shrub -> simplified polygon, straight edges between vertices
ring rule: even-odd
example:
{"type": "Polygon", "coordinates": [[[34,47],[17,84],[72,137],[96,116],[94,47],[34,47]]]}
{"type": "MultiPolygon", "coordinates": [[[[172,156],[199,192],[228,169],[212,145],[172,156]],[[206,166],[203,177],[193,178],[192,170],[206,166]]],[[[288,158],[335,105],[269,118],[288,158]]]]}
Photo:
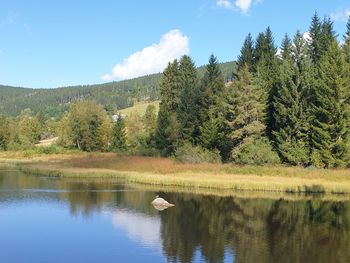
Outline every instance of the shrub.
{"type": "Polygon", "coordinates": [[[218,151],[210,151],[199,146],[194,146],[190,143],[186,141],[183,145],[176,150],[175,155],[176,160],[177,160],[184,163],[200,163],[204,162],[211,163],[220,163],[221,159],[220,155],[218,151]]]}
{"type": "Polygon", "coordinates": [[[273,151],[271,146],[267,138],[259,138],[255,139],[251,138],[245,141],[239,146],[233,149],[232,154],[233,162],[241,164],[259,165],[270,164],[276,164],[280,163],[280,159],[276,152],[273,151]]]}

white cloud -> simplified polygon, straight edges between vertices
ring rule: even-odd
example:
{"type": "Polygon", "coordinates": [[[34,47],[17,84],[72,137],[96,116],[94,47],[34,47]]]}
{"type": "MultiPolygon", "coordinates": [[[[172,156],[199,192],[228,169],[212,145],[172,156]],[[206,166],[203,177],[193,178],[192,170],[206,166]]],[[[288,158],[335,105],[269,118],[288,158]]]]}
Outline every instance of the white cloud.
{"type": "Polygon", "coordinates": [[[243,13],[247,13],[247,12],[249,9],[252,3],[252,0],[236,0],[235,4],[243,13]]]}
{"type": "Polygon", "coordinates": [[[217,6],[223,8],[230,10],[234,10],[236,9],[241,11],[242,13],[247,14],[252,5],[255,5],[261,2],[263,0],[237,0],[233,1],[227,0],[217,0],[216,3],[217,6]]]}
{"type": "Polygon", "coordinates": [[[347,9],[331,13],[330,16],[332,20],[337,21],[347,21],[350,15],[350,8],[345,8],[347,9]]]}
{"type": "Polygon", "coordinates": [[[188,37],[183,34],[180,30],[176,29],[170,31],[163,35],[158,43],[144,48],[131,55],[122,62],[114,66],[111,74],[106,74],[101,78],[106,81],[128,79],[144,75],[161,72],[167,66],[168,62],[172,61],[181,57],[181,56],[189,53],[189,42],[188,37]]]}
{"type": "Polygon", "coordinates": [[[230,10],[234,9],[234,5],[228,0],[217,0],[216,5],[219,7],[225,8],[230,10]]]}

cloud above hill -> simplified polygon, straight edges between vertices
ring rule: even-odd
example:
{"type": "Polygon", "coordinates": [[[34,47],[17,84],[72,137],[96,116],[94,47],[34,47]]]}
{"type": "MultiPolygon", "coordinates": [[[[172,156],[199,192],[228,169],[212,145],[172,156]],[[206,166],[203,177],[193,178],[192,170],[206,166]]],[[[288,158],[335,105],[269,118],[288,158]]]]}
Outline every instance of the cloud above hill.
{"type": "Polygon", "coordinates": [[[168,32],[162,36],[159,42],[146,47],[132,54],[123,60],[123,62],[116,64],[113,68],[111,74],[106,74],[101,78],[105,81],[129,79],[149,74],[158,73],[164,70],[168,63],[169,62],[179,58],[184,55],[189,53],[189,40],[187,36],[183,34],[180,30],[175,29],[168,32]]]}

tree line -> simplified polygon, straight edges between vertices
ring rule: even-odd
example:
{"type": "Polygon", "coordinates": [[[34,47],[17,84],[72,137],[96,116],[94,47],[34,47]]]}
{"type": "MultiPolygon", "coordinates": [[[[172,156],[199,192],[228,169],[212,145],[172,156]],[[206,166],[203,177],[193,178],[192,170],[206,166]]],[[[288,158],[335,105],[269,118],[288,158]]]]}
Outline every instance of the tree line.
{"type": "Polygon", "coordinates": [[[275,45],[272,31],[269,27],[254,39],[250,33],[246,38],[237,61],[237,69],[230,70],[226,66],[224,75],[215,55],[210,55],[208,65],[199,72],[192,59],[187,55],[170,63],[160,77],[159,90],[160,105],[158,115],[154,106],[149,106],[144,116],[134,114],[126,118],[118,117],[117,123],[112,123],[110,116],[113,112],[91,100],[80,100],[70,105],[69,110],[60,121],[47,117],[41,112],[35,113],[25,110],[20,116],[9,118],[1,117],[0,126],[0,149],[15,149],[25,145],[32,145],[45,136],[60,136],[60,145],[87,151],[128,151],[135,154],[174,156],[182,161],[201,162],[231,162],[245,164],[270,164],[283,163],[293,165],[324,167],[328,168],[349,166],[350,162],[350,116],[350,18],[348,22],[343,43],[339,45],[333,23],[327,16],[322,21],[316,12],[312,19],[307,39],[298,30],[292,39],[286,34],[279,49],[275,45]]]}
{"type": "Polygon", "coordinates": [[[225,85],[217,60],[213,54],[210,58],[203,78],[198,79],[193,61],[187,55],[169,64],[163,74],[160,87],[161,102],[155,136],[155,144],[164,156],[176,155],[177,150],[188,143],[195,147],[218,152],[223,161],[232,161],[238,163],[274,163],[281,162],[294,165],[325,167],[343,167],[349,165],[350,101],[350,18],[347,24],[347,30],[344,36],[344,43],[340,45],[337,41],[337,35],[333,28],[333,22],[326,16],[322,21],[315,12],[310,27],[307,39],[298,30],[292,40],[286,33],[279,51],[275,45],[272,32],[269,27],[254,40],[250,34],[246,37],[238,59],[238,72],[231,84],[225,85]]]}

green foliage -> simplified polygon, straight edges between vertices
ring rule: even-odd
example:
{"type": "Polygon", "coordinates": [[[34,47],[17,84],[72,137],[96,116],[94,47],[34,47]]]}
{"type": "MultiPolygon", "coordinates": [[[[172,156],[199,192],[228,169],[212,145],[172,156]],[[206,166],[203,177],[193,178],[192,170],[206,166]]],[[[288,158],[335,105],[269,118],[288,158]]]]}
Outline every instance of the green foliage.
{"type": "Polygon", "coordinates": [[[227,108],[228,106],[227,114],[229,117],[226,124],[229,126],[231,131],[230,136],[235,145],[240,145],[245,138],[252,137],[258,137],[263,135],[265,129],[264,120],[264,105],[262,99],[262,92],[260,87],[255,84],[253,76],[249,71],[247,64],[239,71],[237,80],[233,82],[228,91],[227,98],[227,108]]]}
{"type": "Polygon", "coordinates": [[[36,116],[33,116],[32,111],[28,109],[25,109],[18,118],[19,136],[21,144],[28,145],[33,145],[39,142],[42,132],[42,124],[41,124],[36,116]]]}
{"type": "MultiPolygon", "coordinates": [[[[200,106],[199,112],[200,116],[200,120],[202,123],[207,121],[209,118],[209,111],[218,111],[217,107],[219,107],[222,100],[223,94],[225,87],[224,79],[218,64],[217,59],[214,55],[210,55],[209,62],[206,67],[206,71],[201,81],[199,99],[198,99],[200,106]]],[[[215,117],[214,115],[210,117],[215,117]]]]}
{"type": "Polygon", "coordinates": [[[161,103],[158,115],[157,124],[157,128],[155,134],[155,146],[160,152],[162,156],[169,156],[175,153],[175,150],[178,143],[179,137],[179,133],[180,125],[177,120],[176,113],[171,113],[165,104],[161,103]]]}
{"type": "Polygon", "coordinates": [[[10,141],[10,136],[9,123],[5,116],[0,116],[0,150],[4,150],[6,151],[8,147],[8,145],[10,141]]]}
{"type": "MultiPolygon", "coordinates": [[[[51,89],[35,89],[15,87],[0,85],[0,113],[9,116],[17,116],[25,109],[30,108],[36,115],[40,110],[46,119],[53,117],[61,119],[69,109],[70,104],[80,100],[93,100],[100,104],[105,106],[107,111],[111,113],[118,109],[123,109],[132,106],[134,102],[141,101],[154,101],[159,99],[160,95],[160,83],[161,74],[154,74],[146,76],[140,77],[134,79],[93,85],[85,85],[73,86],[51,89]]],[[[220,63],[220,67],[226,81],[230,81],[235,70],[235,62],[220,63]]],[[[200,76],[204,75],[205,67],[200,67],[197,69],[200,76]]]]}
{"type": "Polygon", "coordinates": [[[249,70],[253,70],[254,60],[254,43],[251,34],[249,33],[245,40],[241,49],[240,54],[237,61],[238,70],[242,69],[244,65],[248,65],[249,70]]]}
{"type": "Polygon", "coordinates": [[[308,116],[305,108],[306,104],[305,98],[303,96],[305,87],[301,77],[291,58],[286,57],[281,66],[280,86],[277,90],[274,100],[274,118],[276,122],[274,126],[276,128],[273,132],[276,147],[283,161],[293,164],[300,165],[305,165],[309,163],[308,134],[308,125],[307,118],[308,116]]]}
{"type": "Polygon", "coordinates": [[[320,60],[317,72],[315,86],[312,91],[313,98],[312,103],[312,109],[313,117],[311,121],[311,135],[312,155],[311,157],[313,165],[320,167],[336,167],[343,166],[348,162],[349,152],[348,144],[349,138],[349,117],[348,92],[350,88],[350,83],[349,66],[346,62],[343,54],[338,46],[338,43],[334,41],[331,45],[324,57],[320,60]]]}
{"type": "Polygon", "coordinates": [[[152,134],[155,132],[157,124],[157,120],[156,107],[153,105],[148,105],[146,109],[145,116],[144,114],[143,120],[146,132],[150,134],[152,134]]]}
{"type": "Polygon", "coordinates": [[[251,165],[255,164],[257,165],[272,164],[278,164],[280,161],[278,155],[273,151],[271,146],[267,138],[261,137],[263,138],[250,138],[246,139],[237,147],[233,149],[232,155],[233,161],[240,164],[247,164],[251,165]]]}
{"type": "Polygon", "coordinates": [[[61,136],[65,145],[68,146],[73,145],[84,151],[103,151],[107,150],[110,137],[110,133],[111,129],[110,124],[110,119],[102,106],[92,101],[80,101],[82,102],[77,102],[71,105],[69,112],[66,118],[63,119],[62,124],[61,136]]]}
{"type": "Polygon", "coordinates": [[[282,39],[281,52],[281,56],[282,60],[291,60],[292,58],[292,50],[293,48],[291,40],[288,35],[289,34],[285,34],[285,36],[283,40],[282,39]]]}
{"type": "Polygon", "coordinates": [[[194,142],[196,134],[198,135],[199,116],[198,101],[199,103],[198,92],[199,94],[197,72],[194,63],[190,57],[185,55],[181,58],[179,66],[179,73],[180,95],[180,99],[178,107],[176,112],[177,114],[178,121],[181,126],[180,131],[180,137],[182,140],[186,140],[194,142]]]}
{"type": "Polygon", "coordinates": [[[326,52],[333,41],[336,41],[336,37],[333,28],[333,22],[327,17],[325,17],[322,23],[316,11],[313,17],[309,31],[311,40],[310,45],[310,52],[313,64],[316,65],[320,61],[322,57],[326,52]]]}
{"type": "Polygon", "coordinates": [[[114,125],[112,129],[112,135],[110,149],[113,151],[125,151],[127,148],[126,139],[127,141],[125,127],[125,123],[121,115],[118,115],[118,118],[114,125]]]}
{"type": "Polygon", "coordinates": [[[176,150],[175,155],[176,160],[177,160],[183,163],[204,163],[202,162],[211,163],[220,163],[221,159],[220,155],[218,151],[210,151],[199,146],[195,146],[193,145],[189,142],[185,142],[183,145],[176,150]]]}
{"type": "Polygon", "coordinates": [[[350,16],[349,16],[346,27],[347,27],[347,30],[344,36],[344,42],[343,49],[345,56],[345,58],[346,62],[350,64],[350,16]]]}

